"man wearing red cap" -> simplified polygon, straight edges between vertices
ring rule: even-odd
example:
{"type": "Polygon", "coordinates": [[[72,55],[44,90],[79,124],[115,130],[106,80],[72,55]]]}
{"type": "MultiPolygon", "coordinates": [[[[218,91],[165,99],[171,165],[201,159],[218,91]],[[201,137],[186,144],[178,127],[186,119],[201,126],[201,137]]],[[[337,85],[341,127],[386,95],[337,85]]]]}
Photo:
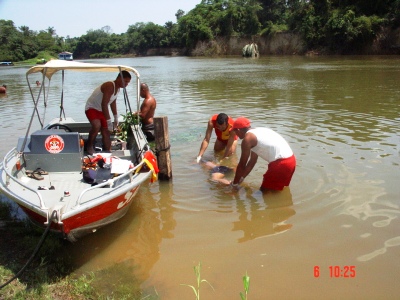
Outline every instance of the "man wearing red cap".
{"type": "Polygon", "coordinates": [[[252,129],[248,119],[243,117],[238,117],[233,125],[233,129],[238,137],[243,140],[241,146],[242,151],[240,159],[234,179],[231,183],[232,187],[237,187],[240,182],[249,174],[255,165],[259,156],[268,162],[268,170],[263,176],[263,180],[260,191],[275,190],[280,190],[289,185],[296,166],[296,160],[292,150],[289,145],[283,137],[271,129],[262,127],[252,129]]]}
{"type": "Polygon", "coordinates": [[[219,113],[221,114],[216,114],[211,117],[208,123],[206,132],[205,137],[201,145],[197,158],[197,162],[200,162],[202,156],[206,150],[208,146],[211,136],[213,129],[214,129],[217,139],[214,146],[214,151],[220,151],[225,149],[224,157],[227,157],[231,155],[235,152],[237,144],[237,137],[235,133],[232,129],[233,124],[234,120],[224,113],[219,113]]]}

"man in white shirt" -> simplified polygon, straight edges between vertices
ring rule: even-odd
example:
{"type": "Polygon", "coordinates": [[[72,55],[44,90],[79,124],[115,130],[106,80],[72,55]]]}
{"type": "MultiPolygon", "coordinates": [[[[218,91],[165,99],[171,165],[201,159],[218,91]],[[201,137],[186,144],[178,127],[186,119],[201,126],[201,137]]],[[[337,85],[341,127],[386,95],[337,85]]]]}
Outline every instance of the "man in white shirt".
{"type": "Polygon", "coordinates": [[[268,128],[251,128],[250,122],[247,118],[241,117],[234,122],[233,129],[238,137],[243,140],[241,146],[242,151],[239,163],[237,167],[235,177],[231,184],[233,187],[237,187],[252,170],[256,163],[259,156],[268,162],[268,169],[263,176],[263,180],[260,191],[275,190],[280,190],[289,185],[296,166],[296,159],[291,148],[284,138],[274,131],[268,128]]]}
{"type": "Polygon", "coordinates": [[[94,152],[93,146],[98,133],[101,132],[104,151],[110,152],[111,148],[110,131],[112,132],[118,125],[118,117],[116,101],[120,88],[126,87],[129,83],[131,79],[131,74],[127,71],[122,71],[116,78],[114,81],[109,81],[102,84],[96,88],[88,99],[85,106],[85,113],[91,124],[88,141],[86,147],[87,151],[91,156],[94,152]],[[111,121],[111,117],[109,111],[109,107],[110,107],[114,117],[114,122],[111,121]]]}

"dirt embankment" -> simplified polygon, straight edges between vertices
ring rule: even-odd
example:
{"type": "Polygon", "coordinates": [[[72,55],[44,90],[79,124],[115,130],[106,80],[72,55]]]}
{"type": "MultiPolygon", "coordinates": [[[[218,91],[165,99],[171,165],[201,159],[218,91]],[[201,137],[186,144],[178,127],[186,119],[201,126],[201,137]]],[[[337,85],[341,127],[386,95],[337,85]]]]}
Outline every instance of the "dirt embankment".
{"type": "MultiPolygon", "coordinates": [[[[259,55],[289,55],[320,54],[320,52],[307,49],[305,43],[299,34],[288,32],[281,32],[265,37],[242,37],[220,38],[211,41],[203,42],[199,42],[194,49],[189,52],[187,49],[173,48],[151,49],[147,51],[146,55],[162,55],[171,56],[180,55],[205,56],[242,55],[242,49],[247,44],[254,43],[258,44],[259,55]]],[[[361,55],[391,55],[395,54],[400,55],[400,28],[393,30],[385,27],[377,36],[373,43],[365,46],[365,48],[360,50],[360,53],[353,53],[361,55]]]]}

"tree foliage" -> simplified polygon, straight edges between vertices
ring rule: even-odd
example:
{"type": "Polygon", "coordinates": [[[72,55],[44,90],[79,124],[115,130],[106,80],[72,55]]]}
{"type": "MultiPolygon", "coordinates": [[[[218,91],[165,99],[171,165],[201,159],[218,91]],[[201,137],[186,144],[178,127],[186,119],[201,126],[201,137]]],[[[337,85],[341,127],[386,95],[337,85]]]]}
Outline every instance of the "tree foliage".
{"type": "Polygon", "coordinates": [[[54,28],[50,27],[45,30],[38,32],[30,30],[28,26],[23,26],[16,28],[13,21],[9,20],[0,20],[0,61],[19,61],[37,57],[40,52],[45,50],[53,54],[54,56],[61,51],[74,51],[74,42],[69,43],[70,38],[65,39],[57,35],[54,28]]]}
{"type": "Polygon", "coordinates": [[[0,61],[19,61],[36,57],[43,50],[55,55],[62,51],[71,51],[76,58],[105,57],[128,54],[145,54],[150,48],[185,47],[192,50],[200,41],[210,41],[220,37],[268,35],[287,30],[301,34],[309,49],[327,49],[335,53],[356,53],[375,39],[382,27],[397,29],[400,25],[400,0],[239,0],[199,0],[199,4],[186,14],[182,9],[175,12],[176,22],[169,21],[163,26],[152,23],[137,23],[130,25],[125,33],[115,35],[109,26],[90,31],[78,38],[61,37],[56,34],[56,30],[52,27],[36,32],[23,25],[17,29],[12,20],[0,20],[0,61]]]}

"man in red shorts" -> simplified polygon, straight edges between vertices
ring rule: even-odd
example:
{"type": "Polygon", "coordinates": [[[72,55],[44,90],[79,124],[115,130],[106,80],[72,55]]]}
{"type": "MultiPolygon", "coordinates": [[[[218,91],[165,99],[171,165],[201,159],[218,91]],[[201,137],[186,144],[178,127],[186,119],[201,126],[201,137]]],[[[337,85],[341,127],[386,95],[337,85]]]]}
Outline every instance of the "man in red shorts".
{"type": "Polygon", "coordinates": [[[214,129],[217,139],[214,146],[214,151],[221,151],[225,149],[224,158],[231,155],[235,152],[237,144],[237,137],[235,133],[232,129],[233,124],[234,120],[224,113],[214,115],[209,119],[206,132],[205,137],[201,145],[197,158],[197,162],[200,162],[201,159],[208,146],[212,133],[213,129],[214,129]]]}
{"type": "Polygon", "coordinates": [[[255,165],[259,156],[268,162],[268,170],[263,176],[263,180],[260,191],[275,190],[280,190],[289,185],[296,166],[296,160],[292,150],[289,145],[283,137],[271,129],[262,127],[252,129],[248,118],[240,117],[233,123],[233,129],[238,137],[243,140],[241,146],[242,151],[239,163],[237,167],[235,177],[231,185],[236,188],[251,171],[255,165]]]}
{"type": "Polygon", "coordinates": [[[99,132],[101,132],[103,145],[103,151],[110,152],[111,148],[110,131],[113,131],[118,125],[118,117],[116,101],[120,88],[126,87],[129,83],[131,79],[131,74],[127,71],[122,71],[116,78],[114,81],[109,81],[102,84],[96,88],[86,102],[85,113],[91,124],[88,140],[86,147],[88,154],[92,155],[94,152],[94,142],[99,132]],[[109,110],[110,106],[114,118],[114,122],[112,122],[109,110]]]}

